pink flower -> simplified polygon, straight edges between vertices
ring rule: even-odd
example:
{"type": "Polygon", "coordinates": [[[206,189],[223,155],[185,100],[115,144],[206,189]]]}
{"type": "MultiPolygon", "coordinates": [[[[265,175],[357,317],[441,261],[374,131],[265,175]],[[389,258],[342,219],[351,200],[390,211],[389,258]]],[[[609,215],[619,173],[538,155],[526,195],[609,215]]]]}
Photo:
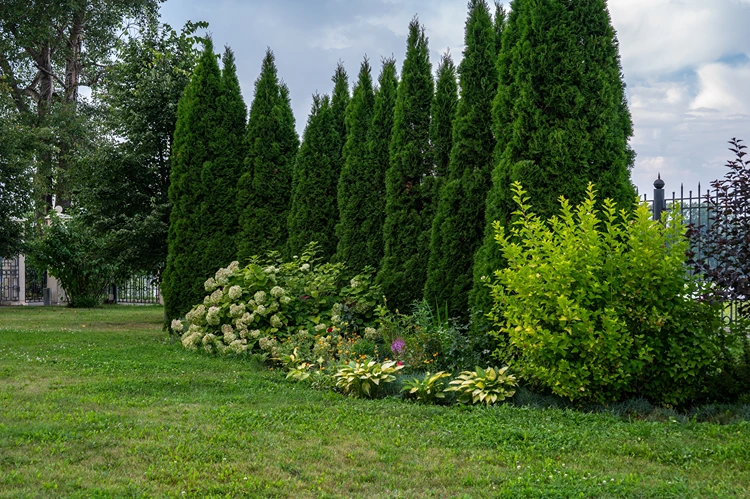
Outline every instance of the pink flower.
{"type": "Polygon", "coordinates": [[[396,338],[392,343],[391,348],[392,352],[396,355],[398,355],[402,353],[406,346],[406,345],[405,341],[401,338],[396,338]]]}

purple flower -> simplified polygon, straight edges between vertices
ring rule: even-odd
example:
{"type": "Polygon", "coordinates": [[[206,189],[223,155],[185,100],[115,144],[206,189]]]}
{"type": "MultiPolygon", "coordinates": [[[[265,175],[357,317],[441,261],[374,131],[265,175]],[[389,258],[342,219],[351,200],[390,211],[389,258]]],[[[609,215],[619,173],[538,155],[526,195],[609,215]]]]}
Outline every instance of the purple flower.
{"type": "Polygon", "coordinates": [[[397,338],[392,342],[391,347],[392,352],[396,355],[398,355],[402,353],[406,346],[406,345],[405,341],[401,338],[397,338]]]}

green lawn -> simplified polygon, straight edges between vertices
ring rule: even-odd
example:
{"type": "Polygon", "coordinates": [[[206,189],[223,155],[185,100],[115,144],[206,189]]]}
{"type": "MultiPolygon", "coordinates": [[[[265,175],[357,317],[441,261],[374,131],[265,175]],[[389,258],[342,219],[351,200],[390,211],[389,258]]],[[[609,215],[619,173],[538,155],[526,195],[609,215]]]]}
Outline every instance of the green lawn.
{"type": "Polygon", "coordinates": [[[422,406],[393,399],[374,401],[349,399],[334,393],[317,391],[286,381],[281,373],[255,369],[247,362],[186,352],[161,332],[162,308],[152,307],[111,307],[95,310],[0,307],[0,497],[381,497],[386,498],[509,497],[750,497],[750,422],[723,425],[691,422],[628,422],[614,416],[555,409],[540,410],[503,405],[489,409],[422,406]]]}

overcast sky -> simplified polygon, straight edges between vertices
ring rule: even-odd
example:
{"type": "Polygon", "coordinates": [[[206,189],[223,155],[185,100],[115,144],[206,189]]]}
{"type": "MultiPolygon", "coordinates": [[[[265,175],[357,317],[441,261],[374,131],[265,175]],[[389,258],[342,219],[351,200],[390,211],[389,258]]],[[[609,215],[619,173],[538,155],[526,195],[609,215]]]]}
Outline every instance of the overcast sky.
{"type": "MultiPolygon", "coordinates": [[[[630,108],[636,129],[631,143],[638,156],[631,177],[641,192],[652,192],[654,180],[660,171],[668,189],[694,189],[724,175],[726,160],[730,158],[726,141],[735,136],[750,141],[750,0],[609,0],[609,9],[618,37],[630,108]]],[[[288,84],[300,136],[304,128],[314,92],[331,93],[331,79],[338,59],[343,61],[353,84],[363,57],[367,54],[378,75],[381,57],[395,56],[400,71],[405,52],[407,25],[416,13],[429,36],[433,70],[443,52],[449,48],[457,64],[461,58],[467,1],[456,0],[167,0],[162,7],[162,20],[178,29],[188,20],[207,22],[217,48],[228,43],[235,52],[242,91],[249,107],[266,46],[275,52],[280,77],[288,84]]]]}

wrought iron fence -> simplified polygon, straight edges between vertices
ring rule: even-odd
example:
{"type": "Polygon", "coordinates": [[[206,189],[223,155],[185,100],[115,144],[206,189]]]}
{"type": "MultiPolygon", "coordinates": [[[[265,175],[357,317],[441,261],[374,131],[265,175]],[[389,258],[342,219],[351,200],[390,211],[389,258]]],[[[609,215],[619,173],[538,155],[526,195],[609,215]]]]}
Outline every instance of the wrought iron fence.
{"type": "Polygon", "coordinates": [[[4,259],[0,258],[0,302],[15,302],[19,301],[20,293],[20,269],[18,257],[11,259],[4,259]]]}
{"type": "Polygon", "coordinates": [[[154,277],[141,275],[132,277],[128,280],[118,284],[111,285],[108,290],[108,294],[112,302],[123,304],[160,304],[160,290],[158,280],[154,277]]]}
{"type": "MultiPolygon", "coordinates": [[[[653,196],[650,200],[647,194],[642,195],[642,200],[650,205],[655,220],[659,219],[662,212],[677,206],[684,223],[692,226],[699,231],[705,231],[712,223],[709,210],[710,206],[714,201],[718,202],[722,194],[717,190],[702,190],[700,182],[696,191],[691,190],[685,191],[684,185],[680,185],[679,196],[676,191],[672,191],[671,196],[667,196],[663,190],[665,183],[659,178],[654,184],[655,188],[653,196]]],[[[741,302],[734,301],[726,303],[722,313],[725,323],[735,323],[740,317],[750,319],[750,301],[741,302]]],[[[701,238],[691,238],[691,250],[699,260],[704,256],[704,250],[701,246],[701,238]]],[[[714,260],[709,260],[709,264],[715,267],[719,263],[714,260]]]]}
{"type": "Polygon", "coordinates": [[[44,300],[44,290],[47,286],[47,274],[46,270],[42,270],[31,267],[27,265],[25,268],[25,301],[28,303],[42,303],[44,300]]]}

